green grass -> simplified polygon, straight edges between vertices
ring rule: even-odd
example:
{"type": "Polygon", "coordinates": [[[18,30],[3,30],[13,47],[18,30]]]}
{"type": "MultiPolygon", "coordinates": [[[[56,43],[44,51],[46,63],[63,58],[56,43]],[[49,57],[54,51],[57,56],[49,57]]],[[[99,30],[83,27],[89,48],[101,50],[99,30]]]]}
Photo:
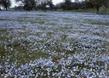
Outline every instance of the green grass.
{"type": "Polygon", "coordinates": [[[109,22],[105,21],[94,20],[88,19],[83,21],[85,22],[83,23],[87,23],[95,25],[104,25],[109,26],[109,22]]]}
{"type": "Polygon", "coordinates": [[[36,59],[43,58],[48,58],[48,54],[47,53],[40,50],[33,51],[29,50],[28,50],[22,46],[18,45],[14,46],[13,45],[11,46],[6,46],[7,48],[6,50],[4,46],[0,46],[0,58],[1,56],[0,60],[4,60],[2,59],[6,60],[4,59],[9,59],[10,63],[16,63],[18,65],[27,63],[36,59]],[[12,49],[14,50],[11,50],[12,49]]]}
{"type": "MultiPolygon", "coordinates": [[[[0,61],[4,61],[2,60],[7,61],[8,59],[9,63],[16,63],[17,66],[19,66],[19,65],[27,63],[36,59],[43,58],[48,58],[48,53],[47,53],[40,49],[37,49],[33,51],[31,49],[31,45],[29,44],[33,44],[27,40],[26,41],[22,40],[21,41],[17,39],[15,41],[14,39],[15,37],[13,35],[9,34],[9,31],[5,29],[0,29],[0,43],[1,41],[0,48],[0,61]]],[[[22,35],[20,36],[19,37],[19,38],[23,36],[22,35]]],[[[27,34],[26,32],[25,35],[27,34]]]]}
{"type": "Polygon", "coordinates": [[[102,14],[106,15],[104,14],[109,14],[109,8],[102,8],[101,6],[99,13],[96,12],[98,11],[94,8],[88,9],[79,9],[67,10],[56,10],[59,12],[64,12],[62,11],[67,12],[84,12],[93,13],[102,14]]]}
{"type": "Polygon", "coordinates": [[[72,11],[81,12],[85,12],[96,13],[96,9],[77,9],[79,10],[74,10],[72,11]]]}
{"type": "Polygon", "coordinates": [[[27,22],[33,23],[44,24],[46,24],[44,23],[48,21],[45,19],[38,19],[40,18],[34,19],[30,19],[27,17],[28,18],[24,17],[22,18],[20,18],[16,20],[17,19],[11,19],[5,18],[1,18],[0,21],[14,21],[22,23],[29,23],[27,22]]]}

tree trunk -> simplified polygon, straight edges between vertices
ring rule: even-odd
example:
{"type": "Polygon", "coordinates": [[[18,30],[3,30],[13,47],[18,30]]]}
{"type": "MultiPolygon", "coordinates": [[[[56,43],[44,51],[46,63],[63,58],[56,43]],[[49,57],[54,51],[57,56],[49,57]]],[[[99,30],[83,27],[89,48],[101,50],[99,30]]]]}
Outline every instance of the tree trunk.
{"type": "Polygon", "coordinates": [[[96,6],[96,10],[98,14],[99,13],[100,7],[101,6],[96,6]]]}
{"type": "Polygon", "coordinates": [[[6,11],[8,10],[7,6],[6,9],[5,7],[6,11]]]}

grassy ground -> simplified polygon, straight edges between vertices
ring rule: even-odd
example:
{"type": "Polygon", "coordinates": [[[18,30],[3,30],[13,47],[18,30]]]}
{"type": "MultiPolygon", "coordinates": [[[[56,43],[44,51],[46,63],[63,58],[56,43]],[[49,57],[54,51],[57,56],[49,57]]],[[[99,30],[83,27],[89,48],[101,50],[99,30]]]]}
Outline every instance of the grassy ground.
{"type": "Polygon", "coordinates": [[[0,76],[5,77],[15,77],[22,78],[20,77],[29,78],[59,78],[78,78],[82,77],[91,78],[89,77],[97,78],[101,77],[104,78],[108,78],[109,62],[109,54],[108,56],[109,48],[109,20],[108,15],[98,15],[94,13],[64,12],[10,12],[6,11],[8,12],[1,12],[0,17],[0,70],[0,76]]]}
{"type": "MultiPolygon", "coordinates": [[[[83,9],[71,10],[68,11],[68,10],[64,12],[82,12],[93,13],[102,14],[107,15],[105,14],[109,14],[109,9],[107,8],[103,8],[101,7],[99,12],[97,13],[97,10],[95,9],[83,9]]],[[[58,10],[61,11],[63,10],[58,10]]]]}

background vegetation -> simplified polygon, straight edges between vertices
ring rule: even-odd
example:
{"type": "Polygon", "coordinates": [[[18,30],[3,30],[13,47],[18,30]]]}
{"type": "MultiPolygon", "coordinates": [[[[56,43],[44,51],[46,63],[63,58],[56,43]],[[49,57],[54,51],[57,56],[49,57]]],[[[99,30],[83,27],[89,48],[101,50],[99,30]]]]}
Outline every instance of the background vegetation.
{"type": "MultiPolygon", "coordinates": [[[[42,1],[40,0],[16,0],[16,3],[19,3],[20,1],[20,4],[12,9],[17,10],[29,10],[27,11],[34,10],[59,10],[57,11],[61,10],[65,10],[63,11],[67,10],[68,12],[68,10],[79,11],[87,11],[91,12],[90,11],[94,12],[96,11],[98,13],[108,13],[109,11],[108,12],[109,4],[109,0],[85,0],[80,2],[80,1],[75,0],[75,2],[73,2],[70,0],[65,0],[62,2],[58,4],[54,5],[53,1],[51,0],[42,1]]],[[[1,8],[6,9],[4,10],[8,10],[12,4],[11,5],[11,0],[0,0],[0,4],[1,8]]]]}

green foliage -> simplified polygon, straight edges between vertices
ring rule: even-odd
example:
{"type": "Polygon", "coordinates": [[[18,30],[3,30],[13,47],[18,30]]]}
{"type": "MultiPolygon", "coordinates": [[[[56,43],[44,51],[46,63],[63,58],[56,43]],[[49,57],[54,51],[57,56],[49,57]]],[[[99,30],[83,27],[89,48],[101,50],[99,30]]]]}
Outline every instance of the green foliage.
{"type": "Polygon", "coordinates": [[[101,11],[100,10],[101,5],[102,6],[107,7],[107,6],[109,2],[109,0],[85,0],[88,1],[96,8],[97,12],[101,11]]]}
{"type": "Polygon", "coordinates": [[[65,0],[65,1],[63,5],[63,9],[66,10],[71,10],[72,8],[72,4],[71,0],[65,0]]]}
{"type": "Polygon", "coordinates": [[[0,0],[0,5],[6,9],[6,10],[10,7],[11,3],[11,1],[9,0],[0,0]]]}
{"type": "Polygon", "coordinates": [[[28,10],[39,9],[43,10],[50,9],[51,10],[55,8],[53,3],[52,0],[48,0],[44,2],[41,2],[41,0],[16,0],[17,2],[20,1],[24,4],[23,5],[24,10],[28,10]],[[48,6],[50,7],[47,7],[48,6]]]}
{"type": "Polygon", "coordinates": [[[30,10],[34,9],[36,5],[36,1],[34,0],[24,0],[23,4],[24,2],[24,9],[26,10],[30,10]]]}

